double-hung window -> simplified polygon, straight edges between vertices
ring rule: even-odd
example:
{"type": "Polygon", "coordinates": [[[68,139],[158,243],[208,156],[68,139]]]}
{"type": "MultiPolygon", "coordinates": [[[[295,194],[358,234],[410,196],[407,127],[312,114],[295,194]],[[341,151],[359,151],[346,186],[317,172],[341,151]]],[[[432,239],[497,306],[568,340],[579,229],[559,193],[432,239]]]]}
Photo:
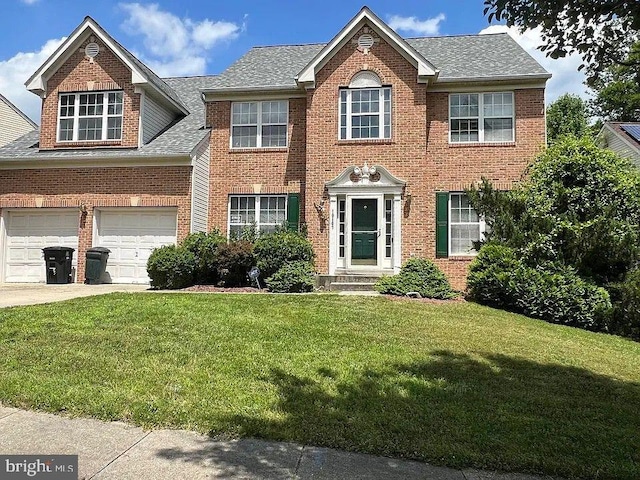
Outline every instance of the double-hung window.
{"type": "Polygon", "coordinates": [[[255,228],[260,233],[269,233],[284,225],[287,219],[287,214],[286,203],[287,197],[284,195],[235,195],[230,197],[229,208],[229,233],[231,237],[238,236],[247,228],[255,228]]]}
{"type": "Polygon", "coordinates": [[[344,140],[371,139],[389,139],[391,135],[391,88],[382,86],[379,78],[374,72],[364,71],[355,75],[348,88],[341,89],[339,99],[339,139],[344,140]]]}
{"type": "Polygon", "coordinates": [[[513,92],[499,92],[495,93],[450,94],[449,102],[450,143],[495,142],[514,142],[514,99],[513,92]]]}
{"type": "Polygon", "coordinates": [[[254,148],[287,147],[288,101],[283,100],[279,101],[247,102],[232,102],[231,135],[231,148],[254,148]]]}
{"type": "Polygon", "coordinates": [[[121,140],[122,136],[123,104],[123,92],[118,90],[113,92],[70,93],[60,94],[59,99],[58,122],[58,141],[62,142],[73,141],[100,141],[121,140]]]}
{"type": "Polygon", "coordinates": [[[462,192],[437,192],[436,197],[436,257],[476,255],[475,243],[484,239],[486,226],[483,218],[479,216],[471,204],[466,194],[462,192]]]}

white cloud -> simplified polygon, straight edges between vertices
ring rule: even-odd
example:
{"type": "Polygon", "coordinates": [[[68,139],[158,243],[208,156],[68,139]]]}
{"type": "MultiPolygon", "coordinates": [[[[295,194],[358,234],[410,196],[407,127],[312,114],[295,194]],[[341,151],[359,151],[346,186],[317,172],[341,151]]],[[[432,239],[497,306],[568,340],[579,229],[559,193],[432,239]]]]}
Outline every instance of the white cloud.
{"type": "Polygon", "coordinates": [[[26,89],[24,83],[45,61],[58,47],[65,39],[65,37],[58,39],[54,39],[47,41],[37,52],[21,52],[6,60],[0,60],[0,92],[32,119],[38,122],[40,117],[41,99],[37,96],[26,89]]]}
{"type": "Polygon", "coordinates": [[[553,75],[547,84],[546,99],[547,103],[551,103],[564,93],[576,94],[584,99],[588,99],[587,87],[583,84],[586,78],[583,72],[577,71],[582,62],[580,55],[574,54],[562,58],[554,59],[548,57],[536,47],[542,44],[540,27],[520,33],[516,27],[508,27],[504,25],[492,25],[482,30],[480,34],[507,32],[532,56],[547,70],[553,75]]]}
{"type": "Polygon", "coordinates": [[[229,22],[206,19],[199,21],[194,21],[188,18],[181,18],[167,11],[162,11],[157,4],[144,5],[137,3],[124,3],[119,5],[128,15],[123,24],[124,29],[129,35],[143,37],[144,52],[138,57],[143,61],[159,75],[164,76],[196,75],[206,73],[207,51],[222,42],[232,40],[238,37],[244,26],[229,22]]]}
{"type": "Polygon", "coordinates": [[[441,13],[435,17],[424,20],[419,20],[416,16],[405,17],[394,15],[390,16],[388,20],[388,24],[393,30],[402,31],[419,35],[436,35],[439,33],[440,23],[446,19],[445,15],[441,13]]]}

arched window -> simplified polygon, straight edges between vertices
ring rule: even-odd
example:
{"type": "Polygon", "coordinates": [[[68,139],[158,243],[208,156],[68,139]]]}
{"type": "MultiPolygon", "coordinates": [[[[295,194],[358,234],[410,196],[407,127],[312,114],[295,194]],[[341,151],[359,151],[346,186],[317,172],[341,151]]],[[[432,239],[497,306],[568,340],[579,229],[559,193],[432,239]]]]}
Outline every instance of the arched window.
{"type": "Polygon", "coordinates": [[[371,71],[362,71],[353,76],[348,87],[340,90],[340,116],[339,139],[344,140],[371,139],[391,139],[391,87],[383,85],[377,74],[371,71]]]}

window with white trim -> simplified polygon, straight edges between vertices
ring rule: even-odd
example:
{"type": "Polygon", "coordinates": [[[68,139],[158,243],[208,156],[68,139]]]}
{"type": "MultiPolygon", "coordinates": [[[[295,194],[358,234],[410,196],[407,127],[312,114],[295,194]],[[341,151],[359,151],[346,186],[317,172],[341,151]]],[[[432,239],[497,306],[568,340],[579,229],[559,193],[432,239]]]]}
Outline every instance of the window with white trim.
{"type": "Polygon", "coordinates": [[[449,98],[450,143],[499,142],[514,142],[514,97],[513,92],[496,92],[498,93],[451,94],[449,98]]]}
{"type": "Polygon", "coordinates": [[[231,109],[231,148],[254,148],[287,147],[288,101],[284,100],[278,101],[246,102],[233,102],[231,109]]]}
{"type": "Polygon", "coordinates": [[[380,79],[375,73],[368,71],[362,71],[354,76],[348,88],[341,89],[339,97],[339,139],[343,140],[362,139],[387,139],[391,137],[391,88],[382,86],[380,79]]]}
{"type": "Polygon", "coordinates": [[[274,231],[285,224],[287,212],[286,207],[286,195],[232,195],[229,200],[229,235],[232,237],[240,235],[246,228],[255,228],[260,233],[269,233],[274,231]]]}
{"type": "Polygon", "coordinates": [[[449,198],[449,247],[448,251],[450,256],[461,255],[474,255],[477,253],[474,247],[474,242],[478,242],[483,238],[485,230],[485,223],[480,217],[469,202],[468,196],[464,193],[450,193],[449,198]]]}
{"type": "Polygon", "coordinates": [[[90,141],[121,140],[122,136],[123,106],[123,91],[118,91],[108,92],[65,93],[59,95],[58,125],[58,141],[62,142],[71,141],[90,141]]]}

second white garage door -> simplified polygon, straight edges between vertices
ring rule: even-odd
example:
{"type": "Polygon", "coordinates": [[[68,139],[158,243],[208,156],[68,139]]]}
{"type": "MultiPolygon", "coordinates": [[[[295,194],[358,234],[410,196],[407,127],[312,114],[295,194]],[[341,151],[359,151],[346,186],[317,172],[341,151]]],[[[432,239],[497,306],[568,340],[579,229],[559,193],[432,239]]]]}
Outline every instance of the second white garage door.
{"type": "Polygon", "coordinates": [[[107,264],[107,273],[112,283],[149,283],[146,267],[147,261],[153,249],[163,245],[175,244],[177,231],[177,212],[175,208],[170,209],[148,208],[141,207],[132,209],[99,210],[96,215],[96,237],[93,246],[102,246],[111,249],[107,264]]]}

